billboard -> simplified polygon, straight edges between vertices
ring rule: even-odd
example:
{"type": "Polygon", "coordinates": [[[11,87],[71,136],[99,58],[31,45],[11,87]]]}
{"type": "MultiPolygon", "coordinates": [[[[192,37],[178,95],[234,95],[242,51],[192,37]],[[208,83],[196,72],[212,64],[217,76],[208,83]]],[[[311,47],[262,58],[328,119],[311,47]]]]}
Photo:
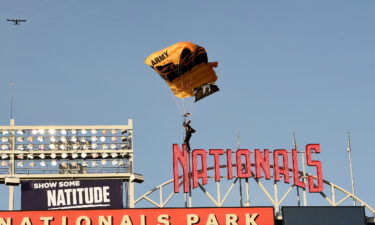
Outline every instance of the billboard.
{"type": "Polygon", "coordinates": [[[45,211],[8,211],[0,212],[0,224],[15,225],[15,224],[52,225],[130,225],[153,225],[157,224],[162,225],[213,225],[217,224],[240,225],[274,225],[273,207],[257,207],[227,208],[160,208],[144,209],[90,210],[67,210],[45,211]]]}
{"type": "Polygon", "coordinates": [[[21,210],[50,210],[73,209],[104,208],[109,208],[114,209],[119,208],[123,208],[123,197],[122,180],[117,180],[113,179],[111,180],[47,180],[25,181],[21,183],[21,210]]]}
{"type": "Polygon", "coordinates": [[[344,206],[328,207],[312,206],[310,207],[282,207],[283,217],[284,221],[283,225],[333,225],[365,225],[365,214],[364,207],[344,206]]]}

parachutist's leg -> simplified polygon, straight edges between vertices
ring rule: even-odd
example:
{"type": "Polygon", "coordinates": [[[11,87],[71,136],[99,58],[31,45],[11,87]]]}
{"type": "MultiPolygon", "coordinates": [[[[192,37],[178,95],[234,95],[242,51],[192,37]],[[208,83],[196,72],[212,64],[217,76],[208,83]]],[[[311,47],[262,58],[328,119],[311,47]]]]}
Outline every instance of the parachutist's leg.
{"type": "Polygon", "coordinates": [[[190,152],[191,148],[190,150],[190,146],[189,142],[186,143],[187,151],[190,152]]]}
{"type": "Polygon", "coordinates": [[[190,143],[189,142],[192,135],[190,134],[192,133],[187,133],[184,140],[184,144],[186,144],[188,152],[190,152],[190,143]]]}

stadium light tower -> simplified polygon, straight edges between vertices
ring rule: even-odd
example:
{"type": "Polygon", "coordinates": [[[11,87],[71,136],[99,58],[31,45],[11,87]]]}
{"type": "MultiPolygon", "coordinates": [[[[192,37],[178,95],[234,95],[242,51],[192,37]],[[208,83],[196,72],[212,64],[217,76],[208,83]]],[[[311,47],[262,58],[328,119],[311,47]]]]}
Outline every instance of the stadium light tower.
{"type": "MultiPolygon", "coordinates": [[[[0,182],[10,185],[17,185],[22,181],[37,180],[42,180],[96,179],[121,179],[127,188],[127,201],[125,206],[130,207],[134,207],[134,182],[143,183],[143,176],[134,172],[133,161],[134,163],[133,150],[133,130],[132,121],[130,118],[127,125],[89,126],[16,126],[11,118],[9,126],[0,126],[0,182]]],[[[14,201],[13,198],[13,191],[10,191],[9,202],[9,209],[13,210],[14,201]]],[[[13,186],[9,187],[13,190],[13,186]]]]}

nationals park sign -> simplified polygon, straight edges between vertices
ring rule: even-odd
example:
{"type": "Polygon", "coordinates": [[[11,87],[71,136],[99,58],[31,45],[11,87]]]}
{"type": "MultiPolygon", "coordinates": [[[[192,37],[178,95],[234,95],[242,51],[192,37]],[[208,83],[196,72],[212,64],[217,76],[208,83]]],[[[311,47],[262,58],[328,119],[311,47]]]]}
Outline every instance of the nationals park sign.
{"type": "MultiPolygon", "coordinates": [[[[207,157],[213,157],[213,162],[214,176],[215,182],[220,182],[222,177],[220,172],[220,165],[224,160],[226,167],[226,179],[231,179],[235,176],[232,168],[235,168],[237,178],[248,178],[253,177],[257,179],[263,178],[269,180],[271,179],[271,164],[273,169],[272,176],[275,182],[280,181],[282,176],[284,183],[290,183],[292,178],[293,185],[306,189],[306,183],[302,181],[300,177],[298,157],[298,152],[295,148],[289,152],[285,149],[276,149],[272,152],[267,149],[262,150],[258,149],[251,150],[247,149],[239,149],[234,152],[229,149],[225,151],[224,149],[210,149],[208,152],[203,149],[194,149],[190,154],[187,150],[184,144],[180,150],[179,145],[173,143],[173,163],[174,185],[174,192],[178,194],[180,187],[179,179],[182,178],[183,188],[183,192],[188,193],[191,184],[193,188],[197,188],[200,179],[203,186],[208,183],[208,168],[207,157]],[[291,169],[288,163],[291,161],[291,169]],[[179,171],[182,171],[182,177],[179,172],[179,171]],[[273,159],[269,159],[271,154],[273,159]],[[292,172],[290,175],[290,168],[292,172]]],[[[308,189],[309,192],[321,192],[323,189],[323,184],[322,163],[318,160],[313,160],[313,154],[320,154],[320,144],[307,144],[305,148],[306,163],[307,167],[315,168],[315,175],[308,175],[307,179],[308,189]]]]}
{"type": "Polygon", "coordinates": [[[259,207],[227,208],[175,208],[141,209],[98,210],[70,210],[36,211],[6,211],[0,212],[0,224],[3,225],[274,225],[274,214],[273,207],[259,207]]]}

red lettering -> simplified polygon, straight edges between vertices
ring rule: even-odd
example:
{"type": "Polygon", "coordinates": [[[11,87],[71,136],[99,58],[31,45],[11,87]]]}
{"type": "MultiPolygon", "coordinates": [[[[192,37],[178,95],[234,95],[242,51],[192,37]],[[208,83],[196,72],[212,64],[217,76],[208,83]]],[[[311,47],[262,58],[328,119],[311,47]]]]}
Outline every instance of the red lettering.
{"type": "Polygon", "coordinates": [[[233,165],[232,158],[232,151],[231,149],[227,149],[226,153],[227,159],[227,175],[228,179],[232,179],[233,177],[233,167],[232,163],[233,165]]]}
{"type": "Polygon", "coordinates": [[[250,155],[250,151],[247,149],[238,149],[236,153],[236,158],[237,176],[239,178],[247,178],[251,177],[251,166],[250,155]],[[246,157],[245,158],[245,162],[246,163],[242,164],[242,156],[246,157]]]}
{"type": "Polygon", "coordinates": [[[263,177],[261,173],[262,170],[264,174],[266,179],[269,180],[270,178],[270,168],[269,155],[269,151],[268,149],[264,149],[263,155],[262,157],[262,153],[259,149],[255,149],[255,178],[261,178],[263,177]]]}
{"type": "Polygon", "coordinates": [[[222,149],[210,149],[209,152],[209,154],[214,156],[214,166],[215,180],[216,182],[220,182],[220,155],[222,155],[224,154],[224,150],[222,149]]]}
{"type": "Polygon", "coordinates": [[[192,172],[193,178],[192,176],[193,182],[193,188],[199,187],[198,186],[198,179],[201,179],[203,185],[207,184],[207,170],[206,151],[203,149],[196,149],[192,151],[192,172]],[[197,162],[198,164],[198,156],[200,156],[201,160],[201,168],[202,169],[198,170],[197,162]]]}
{"type": "Polygon", "coordinates": [[[308,175],[308,180],[309,192],[322,192],[323,190],[323,183],[322,166],[321,162],[317,160],[312,160],[312,153],[314,150],[316,154],[320,153],[320,144],[309,144],[307,145],[306,146],[306,155],[307,165],[310,166],[315,166],[316,168],[317,173],[316,177],[317,181],[317,184],[314,184],[314,177],[310,175],[308,175]]]}
{"type": "Polygon", "coordinates": [[[189,159],[187,150],[185,145],[181,146],[183,147],[183,151],[181,151],[178,145],[179,144],[173,144],[173,164],[174,184],[174,191],[175,193],[179,193],[179,175],[178,162],[180,162],[182,168],[183,174],[182,178],[183,182],[184,192],[187,193],[189,192],[189,159]]]}
{"type": "Polygon", "coordinates": [[[274,173],[275,181],[280,181],[280,174],[282,174],[284,178],[284,182],[287,183],[291,182],[290,181],[289,171],[288,162],[288,154],[287,150],[283,149],[278,149],[273,151],[274,165],[274,173]],[[281,168],[279,165],[279,156],[282,156],[283,164],[283,165],[281,168]]]}
{"type": "Polygon", "coordinates": [[[294,185],[305,189],[306,185],[304,182],[300,181],[299,175],[298,162],[298,151],[295,149],[293,149],[292,151],[292,155],[293,173],[293,179],[294,185]]]}

